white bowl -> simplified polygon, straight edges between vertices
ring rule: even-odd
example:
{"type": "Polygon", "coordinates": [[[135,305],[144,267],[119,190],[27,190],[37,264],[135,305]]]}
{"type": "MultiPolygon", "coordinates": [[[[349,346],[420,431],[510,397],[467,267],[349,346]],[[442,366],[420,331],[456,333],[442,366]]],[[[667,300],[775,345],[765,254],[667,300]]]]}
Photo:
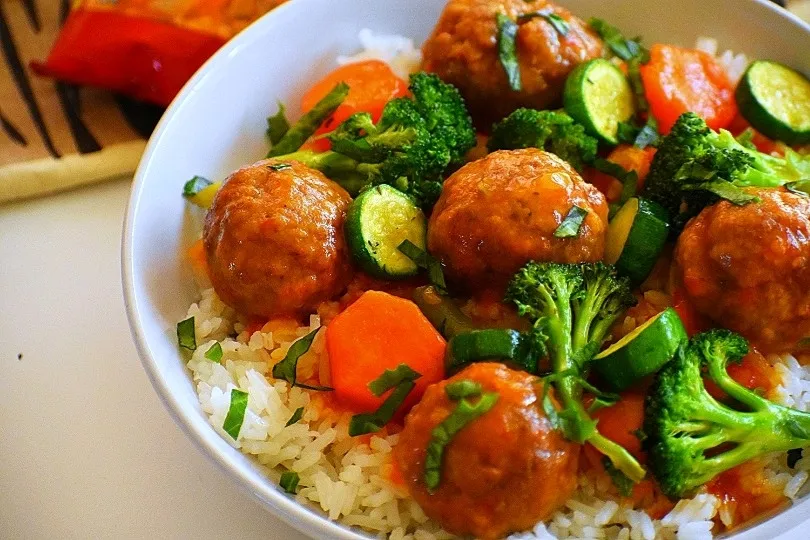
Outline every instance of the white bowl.
{"type": "MultiPolygon", "coordinates": [[[[266,153],[265,120],[280,100],[288,104],[290,113],[296,116],[300,93],[313,81],[335,67],[335,57],[358,50],[357,33],[367,27],[378,33],[406,35],[421,43],[435,24],[445,0],[293,0],[262,18],[227,44],[192,78],[166,112],[150,140],[135,177],[125,224],[122,249],[123,283],[130,324],[144,366],[157,392],[179,425],[210,458],[283,520],[312,537],[361,538],[369,536],[334,523],[307,507],[301,506],[266,478],[256,463],[230,446],[209,426],[176,345],[175,326],[197,294],[183,253],[201,230],[200,216],[190,211],[180,195],[183,182],[196,174],[219,179],[238,167],[258,160],[266,153]]],[[[810,74],[810,27],[763,0],[559,0],[582,18],[599,15],[631,35],[642,35],[647,43],[659,41],[692,46],[698,36],[715,36],[722,46],[755,58],[776,59],[810,74]]],[[[796,527],[810,514],[810,500],[805,500],[777,516],[736,535],[741,539],[771,539],[796,527]]],[[[188,494],[203,499],[206,494],[188,494]]]]}

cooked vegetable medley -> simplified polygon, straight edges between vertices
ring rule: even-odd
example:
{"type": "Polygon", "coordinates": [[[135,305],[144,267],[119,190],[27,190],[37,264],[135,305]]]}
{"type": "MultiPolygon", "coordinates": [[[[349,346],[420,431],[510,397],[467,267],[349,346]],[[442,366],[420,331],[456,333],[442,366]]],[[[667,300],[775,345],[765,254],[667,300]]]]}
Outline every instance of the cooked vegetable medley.
{"type": "MultiPolygon", "coordinates": [[[[810,443],[810,413],[777,402],[781,373],[810,349],[810,151],[810,85],[804,74],[772,60],[756,60],[735,76],[714,54],[672,43],[644,43],[599,18],[586,21],[546,0],[449,0],[423,50],[422,68],[405,80],[378,58],[347,63],[313,84],[302,100],[303,117],[291,123],[282,104],[268,119],[268,156],[216,183],[197,175],[179,187],[189,202],[206,210],[202,238],[189,252],[198,282],[208,283],[236,320],[215,342],[200,337],[217,335],[194,309],[176,327],[183,354],[205,358],[194,374],[233,370],[242,343],[265,370],[239,372],[220,400],[227,406],[210,418],[232,441],[273,468],[281,489],[361,527],[402,537],[432,527],[460,536],[499,538],[546,523],[556,535],[631,538],[697,530],[709,537],[773,510],[786,501],[762,461],[779,459],[794,468],[810,443]],[[259,412],[273,400],[250,392],[252,374],[265,373],[276,391],[303,397],[259,437],[259,412]],[[354,498],[372,485],[396,485],[399,495],[347,499],[328,496],[326,481],[355,486],[354,498]],[[718,501],[703,518],[660,519],[684,501],[718,501]],[[385,446],[384,473],[364,481],[363,466],[385,446]],[[315,429],[335,431],[338,442],[291,443],[315,429]],[[369,457],[320,464],[338,450],[369,457]],[[410,511],[379,510],[398,497],[409,499],[410,511]],[[581,508],[598,496],[608,517],[581,508]],[[636,533],[638,515],[650,522],[644,533],[636,533]],[[580,530],[563,512],[580,512],[580,530]]],[[[791,479],[790,497],[795,496],[808,474],[791,479]]]]}

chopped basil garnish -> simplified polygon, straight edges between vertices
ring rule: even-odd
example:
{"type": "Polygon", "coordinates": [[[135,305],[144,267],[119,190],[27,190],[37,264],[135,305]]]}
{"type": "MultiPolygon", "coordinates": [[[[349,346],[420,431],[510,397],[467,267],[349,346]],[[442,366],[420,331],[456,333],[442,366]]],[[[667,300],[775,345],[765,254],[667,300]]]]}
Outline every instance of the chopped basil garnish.
{"type": "Polygon", "coordinates": [[[248,401],[248,393],[234,388],[231,392],[229,409],[223,424],[223,430],[230,435],[232,439],[237,440],[240,431],[243,423],[248,401]]]}
{"type": "Polygon", "coordinates": [[[273,367],[272,372],[272,376],[277,379],[286,380],[290,385],[312,390],[321,391],[330,391],[334,389],[323,386],[313,386],[297,382],[297,365],[300,358],[309,350],[316,335],[320,328],[317,328],[306,335],[295,341],[288,350],[284,358],[273,367]]]}
{"type": "Polygon", "coordinates": [[[596,31],[616,56],[626,61],[630,60],[641,53],[643,49],[639,42],[639,38],[627,40],[619,30],[602,19],[596,18],[591,18],[587,24],[595,31],[596,31]]]}
{"type": "Polygon", "coordinates": [[[192,197],[213,183],[213,182],[204,177],[195,175],[195,176],[186,182],[183,187],[182,195],[187,198],[192,197]]]}
{"type": "Polygon", "coordinates": [[[707,191],[716,195],[722,199],[726,200],[737,206],[743,206],[752,203],[760,202],[759,198],[744,191],[739,187],[729,182],[722,180],[715,180],[692,185],[687,185],[682,188],[686,190],[700,190],[707,191]]]}
{"type": "Polygon", "coordinates": [[[303,416],[304,411],[304,407],[298,407],[294,412],[290,419],[286,422],[285,427],[292,425],[300,421],[303,416]]]}
{"type": "Polygon", "coordinates": [[[292,167],[290,164],[286,163],[277,163],[273,164],[267,165],[267,168],[273,171],[277,172],[282,170],[291,169],[292,167]]]}
{"type": "Polygon", "coordinates": [[[285,114],[285,105],[279,101],[278,104],[278,112],[274,115],[267,118],[268,127],[267,130],[267,134],[270,139],[272,145],[276,145],[289,130],[290,126],[285,114]]]}
{"type": "Polygon", "coordinates": [[[223,355],[223,351],[220,342],[216,341],[204,354],[204,357],[209,360],[216,363],[220,363],[223,355]]]}
{"type": "Polygon", "coordinates": [[[448,398],[455,401],[468,397],[478,397],[482,392],[482,387],[480,383],[467,379],[451,382],[445,388],[445,392],[448,398]]]}
{"type": "Polygon", "coordinates": [[[622,183],[622,191],[616,206],[616,211],[628,200],[636,194],[638,183],[638,174],[634,171],[627,171],[621,166],[613,162],[599,158],[594,161],[592,166],[599,171],[614,177],[622,183]]]}
{"type": "Polygon", "coordinates": [[[557,238],[562,238],[577,237],[583,222],[588,213],[587,210],[578,206],[574,205],[569,211],[553,234],[557,238]]]}
{"type": "Polygon", "coordinates": [[[441,479],[441,470],[443,455],[446,447],[457,433],[472,422],[490,410],[495,404],[499,398],[499,393],[483,393],[474,404],[464,398],[459,400],[455,409],[437,426],[431,431],[431,438],[428,444],[425,465],[424,475],[425,483],[429,493],[434,493],[439,486],[441,479]]]}
{"type": "Polygon", "coordinates": [[[197,349],[195,329],[195,321],[193,316],[178,323],[176,328],[178,341],[180,347],[193,351],[197,349]]]}
{"type": "Polygon", "coordinates": [[[285,471],[281,476],[279,483],[280,487],[286,492],[290,494],[295,494],[300,480],[299,474],[297,472],[289,471],[285,471]]]}
{"type": "Polygon", "coordinates": [[[393,370],[386,370],[376,379],[367,384],[370,391],[376,396],[380,396],[387,391],[395,387],[404,381],[414,381],[422,375],[415,371],[406,364],[402,363],[393,370]]]}
{"type": "Polygon", "coordinates": [[[520,68],[517,57],[516,42],[516,36],[519,28],[517,23],[506,15],[502,13],[497,13],[496,16],[498,53],[500,62],[506,74],[510,88],[515,91],[520,91],[522,87],[521,81],[520,68]]]}
{"type": "Polygon", "coordinates": [[[439,294],[447,294],[447,289],[446,282],[444,277],[442,264],[428,253],[417,246],[409,240],[406,239],[398,246],[398,250],[409,258],[420,268],[427,270],[429,280],[439,294]]]}
{"type": "Polygon", "coordinates": [[[267,156],[268,158],[283,155],[294,152],[299,149],[308,138],[312,136],[325,120],[331,116],[338,107],[342,104],[349,92],[349,87],[346,83],[342,82],[337,85],[309,111],[302,116],[295,124],[290,127],[277,143],[273,145],[267,156]]]}
{"type": "Polygon", "coordinates": [[[632,494],[635,483],[615,466],[607,456],[603,456],[602,463],[608,475],[621,496],[628,497],[632,494]]]}
{"type": "Polygon", "coordinates": [[[517,23],[523,23],[535,18],[542,18],[552,25],[557,32],[563,37],[567,36],[570,29],[568,22],[564,20],[561,16],[548,9],[539,11],[527,13],[518,16],[517,23]]]}
{"type": "Polygon", "coordinates": [[[391,393],[375,412],[371,413],[364,413],[355,415],[351,418],[348,431],[350,436],[357,436],[378,431],[392,419],[396,411],[402,404],[415,386],[415,382],[406,380],[398,384],[391,393]]]}

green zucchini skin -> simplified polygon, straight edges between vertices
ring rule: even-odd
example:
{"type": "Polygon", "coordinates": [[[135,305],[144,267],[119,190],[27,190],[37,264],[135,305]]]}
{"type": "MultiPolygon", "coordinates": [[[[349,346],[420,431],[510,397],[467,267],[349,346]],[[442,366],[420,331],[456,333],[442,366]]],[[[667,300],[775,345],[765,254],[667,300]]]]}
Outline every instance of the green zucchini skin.
{"type": "MultiPolygon", "coordinates": [[[[606,262],[614,264],[618,273],[629,277],[633,285],[639,285],[649,276],[663,251],[670,231],[668,212],[660,205],[652,201],[642,198],[635,198],[628,201],[625,205],[639,205],[625,242],[617,260],[606,262]]],[[[622,209],[614,216],[614,221],[618,221],[622,209]]],[[[609,242],[611,237],[610,229],[608,234],[609,242]]],[[[615,225],[612,221],[610,226],[615,225]]]]}
{"type": "Polygon", "coordinates": [[[471,363],[485,361],[499,361],[531,373],[536,373],[538,359],[531,345],[531,338],[525,334],[511,329],[479,329],[455,335],[449,342],[447,347],[445,367],[448,373],[454,373],[471,363]]]}

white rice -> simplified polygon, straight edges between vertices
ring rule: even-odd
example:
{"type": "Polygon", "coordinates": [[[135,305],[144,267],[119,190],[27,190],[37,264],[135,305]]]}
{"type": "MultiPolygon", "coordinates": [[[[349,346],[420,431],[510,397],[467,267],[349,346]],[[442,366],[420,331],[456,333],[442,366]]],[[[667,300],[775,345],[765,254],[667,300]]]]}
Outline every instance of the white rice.
{"type": "Polygon", "coordinates": [[[703,51],[717,58],[719,64],[724,68],[728,75],[730,81],[736,86],[744,73],[748,65],[748,60],[745,54],[726,50],[720,53],[718,41],[710,37],[699,37],[696,42],[695,48],[703,51]]]}
{"type": "MultiPolygon", "coordinates": [[[[348,436],[349,413],[337,414],[324,407],[320,395],[267,378],[272,366],[282,358],[293,341],[321,325],[317,316],[312,316],[308,326],[249,333],[234,311],[221,302],[209,284],[202,284],[200,301],[191,305],[186,316],[194,316],[198,347],[188,362],[202,407],[214,429],[230,444],[256,459],[275,483],[284,470],[299,472],[300,480],[297,501],[318,507],[331,519],[397,540],[424,540],[453,538],[430,520],[402,487],[389,481],[392,466],[391,450],[399,437],[383,432],[370,438],[367,444],[348,436]],[[239,436],[235,442],[222,428],[233,388],[248,392],[248,407],[239,436]],[[203,356],[217,340],[224,350],[221,363],[212,362],[203,356]],[[290,426],[285,425],[299,407],[304,407],[303,418],[290,426]]],[[[579,477],[579,488],[571,500],[545,523],[538,523],[532,531],[511,535],[510,540],[597,538],[624,540],[711,540],[715,519],[730,525],[733,514],[713,495],[703,492],[680,502],[660,521],[611,497],[610,479],[587,474],[579,477]]],[[[364,52],[339,59],[340,64],[372,57],[388,62],[402,78],[418,68],[421,56],[411,40],[400,36],[376,36],[366,29],[359,35],[364,52]]],[[[782,382],[769,398],[802,410],[810,410],[810,366],[804,368],[791,356],[773,359],[782,382]]],[[[784,454],[772,456],[765,465],[765,476],[791,500],[804,494],[810,470],[810,455],[799,460],[791,470],[784,454]]],[[[299,362],[299,374],[314,375],[325,352],[322,332],[299,362]]],[[[744,55],[725,51],[718,58],[736,83],[748,63],[744,55]]],[[[717,40],[700,38],[696,47],[717,56],[717,40]]]]}

